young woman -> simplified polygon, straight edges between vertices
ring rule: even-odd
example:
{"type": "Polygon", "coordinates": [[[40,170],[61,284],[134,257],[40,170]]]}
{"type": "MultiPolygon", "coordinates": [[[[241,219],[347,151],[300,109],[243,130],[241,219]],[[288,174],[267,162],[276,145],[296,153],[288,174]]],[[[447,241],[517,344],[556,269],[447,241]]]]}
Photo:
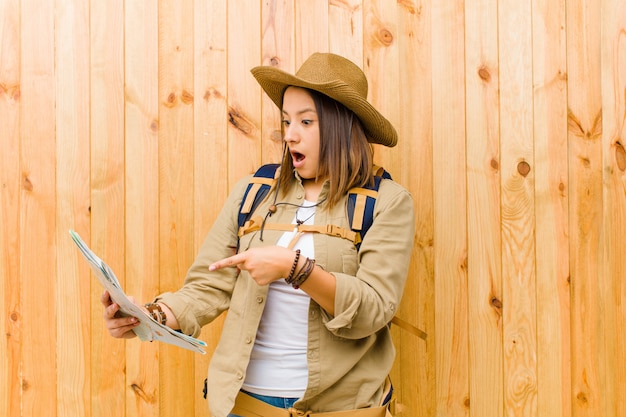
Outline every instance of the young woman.
{"type": "MultiPolygon", "coordinates": [[[[374,221],[357,250],[347,211],[348,190],[373,184],[374,177],[372,142],[393,147],[397,141],[396,129],[367,101],[367,81],[361,69],[346,59],[331,53],[312,54],[295,75],[265,65],[251,70],[260,85],[282,112],[282,127],[285,149],[280,171],[267,197],[253,213],[257,217],[241,229],[237,219],[250,177],[243,179],[234,189],[210,231],[180,290],[160,295],[148,307],[162,309],[166,325],[190,335],[198,336],[201,327],[228,310],[221,337],[208,371],[208,399],[212,417],[245,416],[251,409],[256,415],[289,416],[289,411],[330,416],[349,409],[349,416],[385,416],[389,392],[387,377],[395,356],[388,325],[400,302],[408,269],[414,234],[413,200],[408,192],[394,181],[381,179],[374,209],[374,221]]],[[[133,337],[134,319],[117,317],[118,308],[105,292],[102,298],[106,326],[113,337],[133,337]]]]}

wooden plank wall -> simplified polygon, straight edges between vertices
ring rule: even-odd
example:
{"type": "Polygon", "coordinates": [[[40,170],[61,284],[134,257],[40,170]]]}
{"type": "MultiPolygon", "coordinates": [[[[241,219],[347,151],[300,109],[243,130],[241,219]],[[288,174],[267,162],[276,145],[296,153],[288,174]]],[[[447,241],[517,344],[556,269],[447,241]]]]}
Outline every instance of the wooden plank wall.
{"type": "Polygon", "coordinates": [[[274,65],[292,72],[315,50],[345,54],[363,68],[370,81],[369,97],[397,127],[401,141],[395,149],[376,148],[377,160],[413,193],[418,217],[409,278],[399,317],[429,334],[425,342],[401,327],[393,327],[398,356],[392,374],[396,387],[399,416],[526,416],[626,416],[626,199],[626,4],[621,0],[451,0],[427,2],[416,0],[180,0],[1,0],[0,9],[0,416],[210,416],[200,392],[210,357],[220,332],[221,318],[202,331],[210,351],[204,356],[165,345],[111,339],[103,328],[100,289],[67,234],[74,228],[116,272],[128,292],[145,302],[159,292],[176,289],[233,183],[262,163],[278,160],[281,146],[277,111],[248,72],[258,64],[274,65]]]}

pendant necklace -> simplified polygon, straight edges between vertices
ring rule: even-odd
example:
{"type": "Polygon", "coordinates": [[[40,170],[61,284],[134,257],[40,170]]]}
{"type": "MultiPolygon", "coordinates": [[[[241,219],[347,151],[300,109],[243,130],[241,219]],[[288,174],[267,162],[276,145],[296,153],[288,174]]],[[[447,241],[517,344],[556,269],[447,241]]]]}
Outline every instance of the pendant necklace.
{"type": "Polygon", "coordinates": [[[295,213],[296,225],[294,229],[295,234],[294,235],[287,247],[292,250],[296,243],[302,235],[304,231],[299,230],[301,226],[311,219],[315,214],[316,210],[314,208],[325,201],[325,199],[313,205],[305,206],[299,206],[295,213]],[[313,209],[311,214],[309,214],[306,218],[302,220],[298,218],[298,213],[301,208],[304,209],[313,209]]]}

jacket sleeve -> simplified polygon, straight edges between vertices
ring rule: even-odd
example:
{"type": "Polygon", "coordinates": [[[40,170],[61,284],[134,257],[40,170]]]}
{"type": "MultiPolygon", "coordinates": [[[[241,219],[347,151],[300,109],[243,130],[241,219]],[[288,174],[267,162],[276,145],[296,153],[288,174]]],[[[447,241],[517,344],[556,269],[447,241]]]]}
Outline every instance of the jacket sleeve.
{"type": "Polygon", "coordinates": [[[358,268],[355,276],[343,273],[333,272],[337,282],[335,302],[335,313],[334,317],[324,312],[326,328],[337,336],[350,339],[358,339],[366,337],[376,332],[389,323],[395,314],[401,299],[406,281],[414,239],[415,222],[413,200],[409,192],[393,181],[382,181],[374,211],[374,221],[364,238],[358,254],[358,268]]]}
{"type": "Polygon", "coordinates": [[[158,296],[155,301],[164,303],[172,310],[180,326],[183,333],[197,337],[200,333],[202,327],[213,320],[229,307],[232,293],[237,276],[237,268],[226,268],[211,272],[208,269],[209,265],[218,260],[234,255],[237,242],[237,233],[238,229],[237,218],[238,212],[249,177],[245,177],[235,186],[206,237],[193,263],[187,272],[183,286],[175,292],[167,292],[158,296]]]}

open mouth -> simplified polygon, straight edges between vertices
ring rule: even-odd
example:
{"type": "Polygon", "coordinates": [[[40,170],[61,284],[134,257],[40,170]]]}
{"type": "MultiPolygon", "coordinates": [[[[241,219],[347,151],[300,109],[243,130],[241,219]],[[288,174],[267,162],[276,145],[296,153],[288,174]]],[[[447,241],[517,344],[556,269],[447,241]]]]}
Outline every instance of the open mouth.
{"type": "Polygon", "coordinates": [[[305,158],[305,155],[301,153],[294,151],[291,152],[291,153],[294,165],[301,165],[305,158]]]}

